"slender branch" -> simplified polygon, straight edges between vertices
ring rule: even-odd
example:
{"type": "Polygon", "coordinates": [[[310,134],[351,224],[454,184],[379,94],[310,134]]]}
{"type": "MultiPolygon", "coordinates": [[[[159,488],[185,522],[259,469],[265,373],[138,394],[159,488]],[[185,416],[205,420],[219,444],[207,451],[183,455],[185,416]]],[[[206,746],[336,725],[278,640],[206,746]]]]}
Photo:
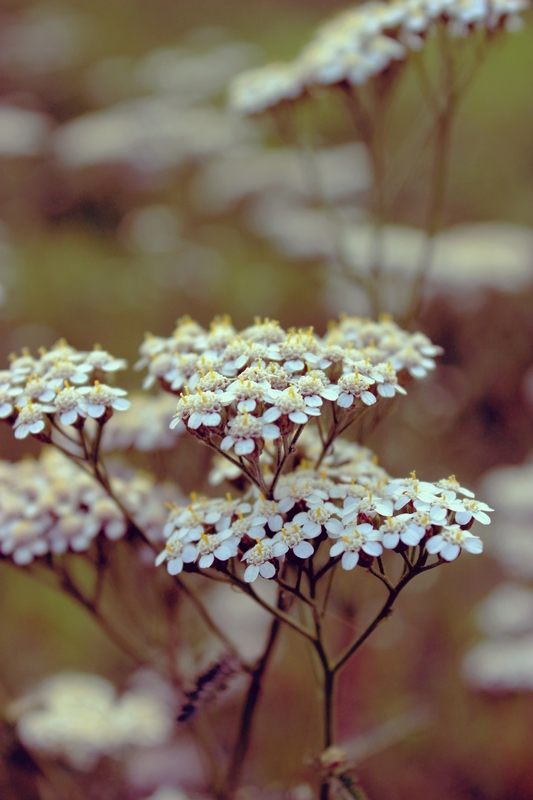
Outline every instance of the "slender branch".
{"type": "MultiPolygon", "coordinates": [[[[388,597],[380,610],[371,622],[359,637],[350,645],[345,650],[338,658],[333,667],[334,674],[341,668],[377,627],[380,623],[390,615],[394,603],[399,594],[402,590],[414,577],[427,569],[424,566],[424,557],[425,551],[422,552],[417,562],[400,580],[396,586],[389,589],[388,597]]],[[[438,566],[438,562],[430,566],[438,566]]],[[[378,573],[373,573],[378,577],[378,573]]]]}

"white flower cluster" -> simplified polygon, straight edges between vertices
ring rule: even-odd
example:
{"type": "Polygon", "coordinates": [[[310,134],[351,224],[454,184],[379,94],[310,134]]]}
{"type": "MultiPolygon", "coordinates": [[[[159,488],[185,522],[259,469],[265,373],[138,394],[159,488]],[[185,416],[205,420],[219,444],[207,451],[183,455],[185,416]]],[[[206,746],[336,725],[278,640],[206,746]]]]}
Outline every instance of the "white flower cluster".
{"type": "Polygon", "coordinates": [[[104,422],[111,416],[114,410],[126,410],[130,404],[123,389],[111,387],[103,382],[111,374],[128,366],[125,360],[116,358],[98,347],[89,352],[79,351],[61,340],[49,351],[41,349],[39,357],[35,358],[26,350],[20,356],[12,355],[9,370],[0,371],[0,418],[13,425],[15,438],[23,439],[32,434],[48,438],[52,417],[58,423],[67,426],[82,425],[87,417],[104,422]]]}
{"type": "Polygon", "coordinates": [[[419,481],[415,474],[405,479],[391,479],[366,448],[341,440],[335,441],[332,452],[324,459],[320,472],[308,467],[318,448],[319,438],[307,432],[298,443],[300,465],[295,471],[281,477],[275,489],[273,500],[267,500],[254,486],[241,498],[193,499],[188,506],[176,506],[171,512],[164,532],[167,537],[166,548],[157,556],[156,565],[166,563],[169,574],[178,574],[186,564],[196,563],[201,570],[235,558],[246,562],[244,580],[251,583],[259,576],[269,579],[277,574],[280,558],[290,554],[291,558],[304,560],[313,556],[321,543],[330,539],[329,557],[341,556],[342,568],[352,570],[360,560],[367,566],[386,549],[394,550],[420,546],[445,561],[455,560],[463,549],[471,553],[482,553],[482,541],[469,530],[474,519],[485,525],[490,522],[487,505],[478,501],[452,477],[435,484],[419,481]]]}
{"type": "Polygon", "coordinates": [[[364,84],[373,76],[383,72],[395,61],[405,59],[409,49],[417,50],[423,47],[425,38],[437,22],[446,26],[452,35],[465,36],[472,28],[485,28],[492,31],[504,25],[509,30],[516,30],[522,21],[517,14],[529,6],[528,0],[395,0],[389,3],[381,0],[372,0],[340,14],[320,27],[312,40],[292,63],[275,63],[245,72],[236,77],[230,85],[230,106],[242,114],[257,114],[284,101],[294,100],[316,86],[328,86],[345,82],[356,85],[364,84]]]}
{"type": "Polygon", "coordinates": [[[406,394],[402,384],[413,378],[423,378],[435,365],[433,358],[442,351],[421,333],[408,334],[387,318],[377,322],[356,317],[346,317],[331,325],[325,337],[318,337],[312,329],[284,331],[276,321],[261,321],[238,333],[227,318],[215,319],[209,332],[188,318],[180,320],[171,338],[148,336],[140,349],[141,358],[136,367],[149,367],[143,388],[150,388],[157,380],[166,390],[181,395],[171,427],[184,422],[189,431],[201,436],[220,436],[222,450],[232,450],[238,456],[255,456],[263,450],[265,439],[273,440],[283,437],[334,405],[337,414],[356,414],[380,400],[393,398],[397,393],[406,394]]]}
{"type": "Polygon", "coordinates": [[[17,733],[24,745],[46,757],[63,759],[75,768],[86,770],[92,769],[102,755],[118,756],[128,747],[147,747],[161,745],[169,739],[173,726],[171,709],[153,692],[133,690],[118,697],[111,683],[97,675],[78,673],[64,673],[46,680],[31,694],[11,705],[10,715],[17,718],[17,733]]]}
{"type": "MultiPolygon", "coordinates": [[[[28,459],[15,463],[0,461],[0,554],[11,557],[17,565],[28,565],[36,557],[51,553],[61,554],[69,549],[78,552],[86,551],[96,536],[101,533],[111,540],[117,540],[126,534],[127,524],[119,508],[94,479],[55,450],[45,450],[38,460],[28,459]]],[[[155,541],[160,539],[166,516],[164,501],[176,498],[161,487],[155,487],[152,480],[140,473],[126,473],[110,477],[113,489],[148,537],[155,541]]]]}

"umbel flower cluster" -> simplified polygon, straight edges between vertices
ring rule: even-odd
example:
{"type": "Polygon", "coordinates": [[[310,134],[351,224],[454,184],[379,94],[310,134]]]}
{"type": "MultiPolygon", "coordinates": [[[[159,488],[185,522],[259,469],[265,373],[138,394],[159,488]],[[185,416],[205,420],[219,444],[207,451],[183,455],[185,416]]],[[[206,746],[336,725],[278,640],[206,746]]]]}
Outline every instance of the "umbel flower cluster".
{"type": "Polygon", "coordinates": [[[126,410],[130,404],[125,398],[127,392],[122,389],[108,386],[105,382],[108,376],[127,367],[126,360],[115,358],[97,346],[90,352],[78,351],[62,340],[51,350],[41,349],[39,358],[35,358],[26,350],[19,356],[12,355],[9,370],[0,371],[0,418],[13,423],[15,438],[24,439],[30,434],[37,435],[44,441],[49,440],[52,426],[82,426],[87,418],[105,422],[115,410],[126,410]]]}
{"type": "Polygon", "coordinates": [[[366,448],[336,438],[370,409],[390,402],[414,378],[423,378],[435,365],[433,358],[441,351],[423,335],[404,332],[389,318],[376,322],[346,316],[331,326],[325,337],[318,337],[311,329],[284,331],[274,320],[256,321],[255,325],[238,333],[227,319],[216,319],[208,332],[189,318],[181,320],[170,339],[148,337],[142,347],[138,367],[148,366],[147,388],[157,380],[166,390],[180,395],[172,426],[183,422],[189,432],[217,451],[245,476],[250,487],[240,498],[194,499],[189,505],[172,509],[165,530],[168,542],[155,563],[166,563],[170,574],[179,574],[186,565],[230,571],[237,577],[237,561],[245,562],[244,581],[250,584],[260,576],[268,580],[278,575],[285,556],[299,567],[314,556],[321,542],[330,539],[329,558],[351,571],[359,562],[368,567],[387,550],[425,549],[425,556],[438,555],[445,561],[453,561],[463,549],[474,554],[482,551],[482,541],[469,531],[474,519],[487,525],[490,508],[452,478],[434,484],[417,480],[416,473],[405,479],[391,479],[366,448]]]}
{"type": "MultiPolygon", "coordinates": [[[[55,450],[45,450],[39,459],[26,459],[16,463],[0,461],[0,552],[21,566],[31,563],[34,558],[50,553],[61,554],[69,550],[85,552],[100,533],[112,542],[123,537],[128,528],[123,512],[92,477],[55,450]]],[[[127,506],[129,512],[150,540],[159,541],[166,516],[165,502],[170,498],[149,476],[128,469],[111,477],[111,485],[118,498],[127,506]]]]}
{"type": "Polygon", "coordinates": [[[405,60],[410,50],[419,51],[437,24],[443,25],[451,36],[462,37],[479,28],[490,34],[503,27],[510,31],[517,30],[521,25],[521,18],[517,15],[530,4],[525,0],[436,0],[395,0],[390,3],[372,0],[342,13],[318,28],[312,40],[294,61],[289,63],[275,63],[243,73],[235,78],[230,86],[230,104],[234,110],[244,114],[256,114],[276,106],[281,102],[295,100],[317,87],[338,85],[344,82],[358,86],[388,69],[393,63],[405,60]]]}

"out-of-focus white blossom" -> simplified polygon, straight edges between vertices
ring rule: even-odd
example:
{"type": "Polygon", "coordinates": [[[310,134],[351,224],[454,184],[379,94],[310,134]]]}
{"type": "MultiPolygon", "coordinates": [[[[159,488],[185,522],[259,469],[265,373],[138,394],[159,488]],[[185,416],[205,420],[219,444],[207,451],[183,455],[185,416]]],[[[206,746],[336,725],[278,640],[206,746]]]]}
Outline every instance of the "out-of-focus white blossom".
{"type": "MultiPolygon", "coordinates": [[[[87,550],[96,536],[101,533],[113,541],[126,533],[127,525],[120,510],[93,478],[56,451],[46,449],[38,460],[29,459],[16,463],[0,462],[0,553],[12,558],[17,565],[26,565],[35,558],[50,552],[59,554],[71,549],[77,552],[87,550]]],[[[175,498],[176,494],[161,487],[156,487],[151,479],[139,473],[127,473],[111,475],[111,486],[147,536],[154,541],[160,540],[167,515],[163,502],[175,498]]]]}
{"type": "Polygon", "coordinates": [[[157,694],[134,689],[118,697],[112,684],[99,676],[80,673],[65,673],[47,679],[32,693],[12,704],[10,712],[17,720],[17,733],[25,746],[47,758],[65,760],[69,765],[82,770],[92,769],[102,755],[118,756],[130,747],[151,747],[163,744],[169,739],[173,726],[172,711],[157,694]]]}

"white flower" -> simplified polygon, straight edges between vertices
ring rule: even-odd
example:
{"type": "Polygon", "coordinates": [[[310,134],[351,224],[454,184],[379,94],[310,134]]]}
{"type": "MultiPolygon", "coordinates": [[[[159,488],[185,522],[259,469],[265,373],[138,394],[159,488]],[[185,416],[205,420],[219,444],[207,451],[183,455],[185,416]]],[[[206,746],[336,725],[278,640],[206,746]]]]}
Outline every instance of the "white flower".
{"type": "Polygon", "coordinates": [[[9,390],[3,387],[0,390],[0,419],[5,419],[13,413],[14,407],[13,397],[9,390]]]}
{"type": "Polygon", "coordinates": [[[385,517],[392,516],[393,510],[393,506],[391,501],[374,495],[371,489],[367,495],[360,499],[353,497],[346,498],[344,502],[344,508],[341,513],[343,522],[346,525],[358,517],[359,513],[369,517],[373,517],[378,514],[385,517]]]}
{"type": "Polygon", "coordinates": [[[375,383],[374,379],[361,375],[357,369],[355,373],[341,376],[338,382],[340,393],[336,403],[343,408],[348,408],[352,406],[355,399],[359,399],[363,404],[370,406],[377,402],[374,394],[369,391],[369,387],[375,383]]]}
{"type": "Polygon", "coordinates": [[[258,541],[255,546],[250,549],[243,555],[242,560],[249,564],[244,573],[244,580],[248,583],[254,582],[259,575],[266,579],[270,579],[275,576],[276,571],[275,567],[271,560],[274,557],[272,540],[264,539],[258,541]]]}
{"type": "Polygon", "coordinates": [[[390,480],[385,489],[385,494],[391,495],[395,502],[394,505],[395,510],[399,510],[410,502],[420,501],[429,505],[435,500],[435,496],[440,492],[432,483],[417,480],[416,473],[413,472],[409,478],[390,480]]]}
{"type": "Polygon", "coordinates": [[[186,563],[190,563],[194,562],[199,558],[198,566],[203,569],[208,568],[213,564],[215,557],[221,561],[226,561],[237,554],[238,544],[238,539],[232,536],[231,529],[226,530],[215,534],[209,534],[203,533],[196,544],[186,544],[181,555],[182,560],[186,563]]]}
{"type": "MultiPolygon", "coordinates": [[[[280,512],[276,501],[268,501],[262,496],[254,507],[252,514],[252,524],[256,526],[262,526],[267,525],[270,531],[277,532],[283,527],[283,518],[280,512]]],[[[260,535],[253,538],[263,538],[260,535]]]]}
{"type": "Polygon", "coordinates": [[[56,387],[61,388],[66,380],[77,385],[86,384],[89,378],[89,374],[93,368],[88,364],[76,364],[69,360],[62,361],[56,361],[52,367],[47,372],[45,376],[49,387],[53,389],[56,387]]]}
{"type": "MultiPolygon", "coordinates": [[[[314,554],[314,547],[305,539],[314,538],[304,532],[302,522],[304,525],[308,518],[306,517],[298,520],[294,519],[279,531],[275,536],[273,540],[273,554],[276,556],[281,556],[287,553],[291,548],[295,555],[302,559],[306,559],[314,554]]],[[[313,535],[316,536],[320,534],[320,530],[313,535]]]]}
{"type": "Polygon", "coordinates": [[[443,491],[440,495],[418,498],[413,501],[414,509],[428,513],[432,524],[441,525],[446,521],[449,511],[461,511],[463,508],[462,501],[456,499],[456,495],[454,491],[443,491]]]}
{"type": "Polygon", "coordinates": [[[270,389],[268,401],[274,405],[266,410],[263,416],[266,422],[274,422],[279,419],[282,415],[287,417],[292,422],[300,425],[308,423],[310,416],[319,416],[320,412],[319,408],[306,404],[305,400],[299,393],[293,385],[282,391],[270,389]]]}
{"type": "Polygon", "coordinates": [[[55,398],[55,409],[59,416],[60,422],[65,425],[71,425],[75,424],[79,416],[83,418],[86,416],[81,403],[82,394],[80,395],[79,389],[67,385],[64,389],[58,392],[55,398]]]}
{"type": "Polygon", "coordinates": [[[460,502],[464,509],[456,510],[455,508],[455,521],[460,525],[465,525],[469,523],[472,517],[482,524],[487,525],[492,521],[486,512],[494,510],[486,504],[472,499],[464,499],[460,502]]]}
{"type": "Polygon", "coordinates": [[[263,418],[255,417],[245,411],[229,421],[227,429],[227,434],[222,441],[220,446],[222,450],[228,450],[233,448],[236,455],[241,456],[253,453],[257,445],[257,440],[266,438],[271,439],[279,438],[280,434],[279,428],[263,418]]]}
{"type": "Polygon", "coordinates": [[[221,399],[221,395],[215,392],[206,392],[200,391],[194,396],[192,412],[186,422],[187,426],[195,431],[202,426],[211,427],[217,427],[222,421],[221,412],[223,405],[221,399]]]}
{"type": "Polygon", "coordinates": [[[44,431],[46,425],[43,415],[45,410],[41,404],[28,401],[25,406],[21,408],[13,427],[14,429],[14,434],[17,439],[24,439],[30,434],[38,434],[44,431]]]}
{"type": "Polygon", "coordinates": [[[48,386],[46,379],[36,376],[31,376],[28,380],[24,388],[24,394],[17,399],[18,404],[22,406],[29,400],[42,403],[47,404],[54,400],[55,394],[54,390],[48,386]]]}
{"type": "Polygon", "coordinates": [[[264,401],[267,389],[269,389],[269,384],[265,381],[260,383],[252,380],[246,380],[241,376],[239,380],[232,382],[227,388],[225,394],[231,402],[236,402],[238,412],[253,412],[258,402],[261,403],[264,401]]]}
{"type": "Polygon", "coordinates": [[[304,533],[308,538],[313,538],[321,534],[322,529],[334,514],[338,513],[337,507],[328,502],[322,502],[312,507],[308,508],[308,511],[296,514],[292,521],[300,524],[304,533]]]}
{"type": "Polygon", "coordinates": [[[338,398],[340,390],[338,386],[331,383],[325,374],[322,370],[313,370],[300,377],[295,384],[298,392],[304,399],[307,406],[321,407],[323,403],[323,399],[334,401],[338,398]]]}
{"type": "Polygon", "coordinates": [[[426,543],[426,549],[429,554],[437,554],[443,559],[447,561],[451,561],[455,560],[463,549],[470,553],[477,554],[483,552],[483,542],[476,536],[467,531],[462,530],[458,525],[450,525],[442,528],[440,533],[430,538],[426,543]]]}
{"type": "Polygon", "coordinates": [[[183,561],[182,556],[185,545],[186,546],[185,542],[180,539],[177,533],[168,539],[164,550],[160,552],[155,560],[155,565],[158,566],[166,561],[169,574],[176,575],[182,571],[183,567],[183,561]]]}
{"type": "Polygon", "coordinates": [[[130,402],[123,398],[128,394],[125,390],[108,386],[95,381],[92,387],[82,387],[77,390],[81,396],[79,403],[84,414],[92,418],[97,419],[101,418],[108,409],[124,411],[130,407],[130,402]]]}
{"type": "Polygon", "coordinates": [[[84,355],[83,363],[89,365],[94,370],[99,370],[105,372],[113,372],[127,368],[127,361],[122,358],[116,358],[106,351],[95,346],[94,350],[84,355]]]}
{"type": "Polygon", "coordinates": [[[455,475],[451,475],[448,479],[442,479],[437,482],[436,485],[439,488],[448,491],[452,491],[470,498],[474,498],[475,496],[473,492],[461,486],[457,480],[456,481],[455,475]]]}
{"type": "Polygon", "coordinates": [[[328,499],[328,492],[316,486],[314,482],[300,477],[299,473],[292,473],[282,477],[277,486],[275,492],[275,497],[278,502],[278,508],[281,513],[285,513],[292,509],[295,504],[303,500],[310,506],[319,505],[328,499]]]}
{"type": "Polygon", "coordinates": [[[425,356],[411,346],[409,346],[391,356],[391,362],[394,369],[399,373],[402,369],[406,369],[412,377],[419,379],[427,377],[428,371],[434,370],[436,365],[432,359],[425,356]]]}
{"type": "Polygon", "coordinates": [[[408,546],[417,546],[425,534],[427,528],[431,527],[429,516],[404,514],[394,517],[389,517],[382,523],[379,529],[382,536],[382,542],[385,549],[395,549],[400,542],[408,546]]]}
{"type": "MultiPolygon", "coordinates": [[[[379,531],[374,529],[370,524],[365,523],[357,526],[353,525],[344,528],[343,532],[339,539],[330,549],[330,556],[334,557],[342,554],[342,567],[346,570],[352,570],[358,563],[360,550],[374,557],[380,556],[383,552],[383,548],[379,540],[381,535],[379,531]]],[[[335,538],[339,535],[329,532],[331,537],[335,538]]]]}
{"type": "Polygon", "coordinates": [[[389,362],[388,364],[379,364],[374,367],[373,372],[373,376],[377,384],[377,391],[380,396],[390,398],[394,397],[396,393],[407,395],[406,390],[398,384],[397,373],[389,362]]]}

